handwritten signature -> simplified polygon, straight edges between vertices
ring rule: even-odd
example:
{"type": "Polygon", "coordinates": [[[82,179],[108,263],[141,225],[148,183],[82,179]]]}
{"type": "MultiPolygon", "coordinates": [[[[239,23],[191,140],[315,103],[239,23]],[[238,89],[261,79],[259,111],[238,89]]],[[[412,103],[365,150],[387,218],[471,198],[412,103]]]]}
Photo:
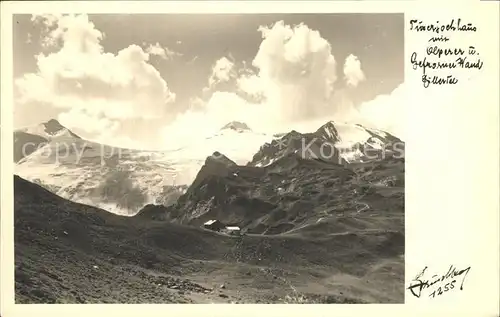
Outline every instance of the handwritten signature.
{"type": "Polygon", "coordinates": [[[428,269],[427,265],[419,274],[418,273],[407,288],[415,297],[420,298],[424,291],[427,290],[431,292],[427,295],[432,298],[443,294],[455,288],[458,279],[461,278],[460,285],[460,290],[463,290],[464,281],[471,268],[470,266],[464,269],[459,270],[454,265],[450,265],[447,273],[441,275],[435,274],[430,277],[432,278],[426,278],[425,275],[428,269]]]}

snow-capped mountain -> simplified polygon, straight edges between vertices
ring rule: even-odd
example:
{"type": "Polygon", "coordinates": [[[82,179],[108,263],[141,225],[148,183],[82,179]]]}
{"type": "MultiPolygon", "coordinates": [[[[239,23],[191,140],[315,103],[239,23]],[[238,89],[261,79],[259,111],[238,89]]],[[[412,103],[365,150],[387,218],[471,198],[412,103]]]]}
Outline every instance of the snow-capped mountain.
{"type": "Polygon", "coordinates": [[[330,162],[341,164],[367,161],[373,158],[366,154],[369,151],[377,155],[397,152],[401,147],[404,155],[404,143],[390,134],[356,125],[328,122],[313,133],[301,133],[293,131],[280,136],[255,132],[243,122],[231,122],[224,126],[216,133],[208,137],[201,137],[196,141],[178,149],[165,151],[147,151],[119,148],[82,139],[55,120],[51,120],[46,123],[16,131],[14,145],[17,163],[14,172],[24,178],[39,184],[59,195],[70,200],[95,206],[120,214],[134,214],[146,204],[168,205],[176,201],[193,181],[206,162],[206,158],[216,153],[224,153],[228,160],[238,165],[247,165],[255,167],[265,167],[279,159],[291,154],[299,155],[303,159],[317,158],[330,162]]]}
{"type": "Polygon", "coordinates": [[[81,139],[80,137],[63,126],[56,120],[53,119],[41,124],[17,130],[14,133],[14,162],[18,162],[26,156],[34,152],[48,143],[55,140],[72,139],[81,139]]]}
{"type": "Polygon", "coordinates": [[[52,119],[48,121],[35,126],[27,127],[21,130],[26,133],[37,135],[48,139],[65,138],[73,138],[82,139],[77,135],[75,134],[67,128],[65,127],[56,120],[52,119]]]}
{"type": "Polygon", "coordinates": [[[245,123],[237,121],[232,121],[220,129],[223,130],[231,130],[239,132],[239,133],[252,131],[249,126],[245,123]]]}
{"type": "Polygon", "coordinates": [[[144,204],[151,203],[169,205],[177,199],[194,179],[205,161],[206,157],[219,150],[225,153],[239,164],[246,164],[262,144],[270,140],[274,136],[253,132],[246,124],[239,122],[232,122],[223,127],[215,134],[175,150],[163,151],[147,151],[114,147],[82,139],[54,119],[49,122],[15,131],[14,147],[16,155],[15,173],[24,178],[39,184],[59,195],[70,200],[95,206],[120,214],[135,214],[144,204]]]}
{"type": "Polygon", "coordinates": [[[151,152],[147,153],[135,150],[117,148],[80,139],[53,140],[19,161],[15,167],[15,173],[22,177],[39,184],[62,197],[78,202],[96,206],[118,214],[131,214],[148,202],[155,202],[159,204],[169,204],[185,191],[186,186],[179,186],[175,184],[175,171],[168,166],[168,162],[161,153],[151,152]]]}
{"type": "Polygon", "coordinates": [[[204,162],[207,157],[218,151],[222,153],[237,164],[244,165],[248,163],[263,144],[277,138],[271,134],[261,133],[254,131],[244,123],[234,121],[227,124],[214,134],[207,137],[201,137],[196,141],[177,149],[163,152],[168,158],[169,163],[172,168],[178,172],[177,178],[178,183],[189,184],[193,181],[204,162]]]}
{"type": "MultiPolygon", "coordinates": [[[[198,226],[210,220],[215,220],[238,227],[247,232],[258,234],[280,234],[309,231],[314,232],[319,229],[332,232],[338,230],[344,232],[353,229],[352,224],[338,222],[347,214],[352,218],[362,217],[367,220],[361,226],[366,225],[380,229],[380,221],[369,223],[378,217],[395,218],[395,222],[387,223],[388,228],[398,222],[404,209],[404,160],[391,157],[363,164],[338,164],[309,156],[304,158],[292,152],[286,153],[264,167],[237,165],[221,153],[217,152],[207,158],[194,181],[185,193],[171,206],[146,205],[139,213],[142,217],[153,219],[198,226]]],[[[327,137],[333,138],[335,134],[331,133],[327,137]]]]}
{"type": "Polygon", "coordinates": [[[249,165],[259,167],[263,167],[271,164],[278,159],[292,153],[296,154],[303,158],[318,158],[323,160],[340,164],[358,163],[380,158],[380,156],[398,155],[400,157],[404,157],[404,142],[390,134],[379,130],[369,129],[357,124],[338,123],[329,121],[314,132],[308,133],[300,133],[296,131],[278,135],[272,142],[264,144],[254,156],[249,165]]]}

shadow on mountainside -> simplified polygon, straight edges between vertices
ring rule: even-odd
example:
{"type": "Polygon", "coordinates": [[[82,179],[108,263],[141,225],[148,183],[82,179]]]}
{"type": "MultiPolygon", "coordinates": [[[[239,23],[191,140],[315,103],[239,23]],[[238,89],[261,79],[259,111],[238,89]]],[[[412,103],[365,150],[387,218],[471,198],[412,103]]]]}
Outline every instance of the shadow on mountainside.
{"type": "Polygon", "coordinates": [[[262,168],[250,166],[238,166],[219,153],[214,153],[214,156],[208,158],[193,183],[184,195],[180,196],[176,204],[168,207],[148,205],[139,212],[140,217],[198,226],[213,219],[239,226],[247,233],[264,234],[268,235],[307,232],[313,234],[337,233],[355,230],[383,230],[404,231],[404,160],[391,158],[367,163],[343,165],[335,164],[317,159],[304,159],[294,154],[289,154],[262,168]]]}
{"type": "MultiPolygon", "coordinates": [[[[404,235],[402,213],[353,219],[343,218],[332,225],[320,222],[301,231],[283,235],[248,235],[233,237],[197,228],[155,220],[144,214],[133,217],[118,216],[93,207],[71,202],[19,177],[14,175],[15,263],[15,285],[16,303],[209,303],[213,302],[262,303],[364,303],[383,302],[392,303],[404,301],[404,235]],[[317,236],[306,231],[324,230],[324,234],[317,236]],[[348,232],[342,231],[356,227],[362,228],[348,232]],[[392,230],[379,229],[392,226],[392,230]]],[[[233,204],[261,204],[248,198],[233,204]]]]}

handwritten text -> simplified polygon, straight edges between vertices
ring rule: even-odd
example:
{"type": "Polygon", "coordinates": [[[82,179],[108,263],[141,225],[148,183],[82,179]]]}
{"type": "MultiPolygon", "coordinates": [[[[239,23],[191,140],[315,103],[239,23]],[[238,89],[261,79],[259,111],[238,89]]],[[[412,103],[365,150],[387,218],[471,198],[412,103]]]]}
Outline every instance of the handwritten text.
{"type": "Polygon", "coordinates": [[[460,270],[451,264],[448,270],[445,274],[435,274],[431,275],[427,273],[428,269],[427,265],[419,274],[418,273],[407,288],[413,296],[419,298],[427,291],[428,297],[433,298],[441,295],[454,289],[457,287],[461,290],[463,290],[465,279],[471,268],[469,267],[460,270]],[[426,275],[431,277],[426,277],[426,275]]]}
{"type": "Polygon", "coordinates": [[[410,60],[413,70],[421,72],[421,81],[424,87],[427,88],[432,85],[456,85],[459,81],[457,70],[473,71],[482,69],[484,64],[475,46],[471,45],[464,47],[457,47],[449,46],[452,34],[459,32],[477,32],[477,27],[471,23],[466,23],[459,19],[454,19],[444,24],[439,22],[428,24],[421,20],[413,19],[410,20],[410,31],[419,32],[425,32],[433,35],[427,40],[429,44],[422,53],[414,52],[411,55],[410,60]],[[449,47],[442,47],[446,45],[449,47]]]}

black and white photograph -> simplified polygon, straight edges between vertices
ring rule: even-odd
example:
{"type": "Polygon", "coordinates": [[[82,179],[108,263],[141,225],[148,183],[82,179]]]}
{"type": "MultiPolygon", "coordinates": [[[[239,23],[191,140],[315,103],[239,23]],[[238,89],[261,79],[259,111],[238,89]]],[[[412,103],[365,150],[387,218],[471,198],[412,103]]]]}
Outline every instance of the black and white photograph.
{"type": "Polygon", "coordinates": [[[403,13],[228,14],[109,14],[80,14],[16,14],[12,16],[13,44],[13,148],[15,288],[15,304],[170,304],[234,303],[239,304],[343,304],[404,303],[405,293],[405,59],[405,17],[403,13]]]}

